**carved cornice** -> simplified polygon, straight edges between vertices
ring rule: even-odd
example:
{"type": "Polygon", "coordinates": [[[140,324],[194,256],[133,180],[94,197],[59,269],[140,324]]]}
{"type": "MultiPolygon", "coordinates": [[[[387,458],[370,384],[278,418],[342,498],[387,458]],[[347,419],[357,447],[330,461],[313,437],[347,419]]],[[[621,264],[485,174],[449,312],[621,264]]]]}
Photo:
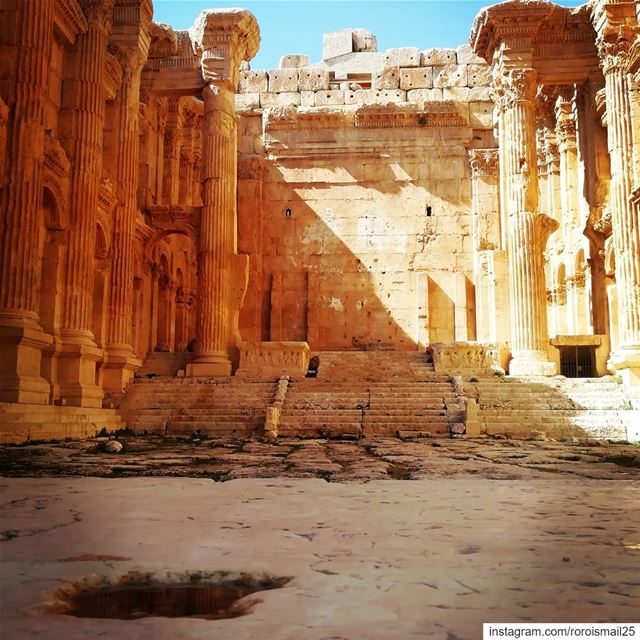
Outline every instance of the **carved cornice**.
{"type": "Polygon", "coordinates": [[[531,41],[537,33],[543,20],[549,16],[555,7],[550,3],[543,0],[512,0],[482,9],[475,19],[471,31],[469,42],[476,54],[482,57],[488,62],[492,61],[493,53],[504,40],[531,41]]]}
{"type": "Polygon", "coordinates": [[[88,26],[87,21],[77,0],[58,0],[55,4],[54,24],[59,33],[63,36],[67,44],[73,44],[77,36],[87,30],[88,26]]]}
{"type": "Polygon", "coordinates": [[[147,25],[151,22],[153,14],[153,8],[151,0],[117,0],[113,10],[113,27],[135,25],[147,25]]]}
{"type": "Polygon", "coordinates": [[[168,231],[179,231],[193,234],[195,229],[199,228],[199,223],[201,207],[174,205],[154,205],[149,211],[153,227],[159,230],[168,231]]]}
{"type": "Polygon", "coordinates": [[[497,176],[499,168],[499,153],[498,149],[493,148],[489,149],[473,149],[469,151],[469,159],[473,178],[489,176],[497,176]]]}
{"type": "Polygon", "coordinates": [[[382,105],[366,105],[358,108],[355,114],[354,126],[358,128],[414,128],[437,127],[463,127],[468,126],[466,119],[460,115],[453,101],[442,101],[440,102],[426,102],[423,109],[416,109],[382,105]]]}

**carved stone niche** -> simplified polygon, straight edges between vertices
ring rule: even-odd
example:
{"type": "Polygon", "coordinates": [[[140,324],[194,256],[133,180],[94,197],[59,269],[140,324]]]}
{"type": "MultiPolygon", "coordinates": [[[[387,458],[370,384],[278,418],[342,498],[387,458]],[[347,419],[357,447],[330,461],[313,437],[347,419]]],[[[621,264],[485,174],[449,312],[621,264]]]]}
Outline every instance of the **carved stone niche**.
{"type": "Polygon", "coordinates": [[[493,343],[463,342],[453,342],[449,343],[431,343],[427,350],[432,356],[435,372],[439,374],[447,374],[487,376],[497,374],[504,375],[505,371],[502,364],[506,359],[506,351],[497,344],[493,343]]]}
{"type": "Polygon", "coordinates": [[[256,380],[263,380],[272,379],[287,375],[294,379],[304,378],[308,370],[310,355],[310,350],[307,342],[279,341],[272,342],[241,342],[237,345],[239,352],[239,367],[236,373],[237,377],[256,380]]]}

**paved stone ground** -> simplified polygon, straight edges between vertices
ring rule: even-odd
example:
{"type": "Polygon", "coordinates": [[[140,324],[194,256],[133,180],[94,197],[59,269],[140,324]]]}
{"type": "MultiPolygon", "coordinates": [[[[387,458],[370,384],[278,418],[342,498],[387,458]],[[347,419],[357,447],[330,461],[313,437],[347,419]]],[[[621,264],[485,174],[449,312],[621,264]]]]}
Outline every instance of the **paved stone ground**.
{"type": "Polygon", "coordinates": [[[639,621],[640,600],[640,447],[575,442],[431,439],[412,442],[385,440],[371,442],[281,441],[276,444],[215,441],[170,441],[146,437],[122,437],[125,447],[120,454],[104,454],[101,442],[5,447],[0,452],[4,477],[1,481],[2,637],[13,640],[34,638],[76,640],[89,638],[259,640],[361,640],[431,638],[446,640],[474,640],[482,637],[481,623],[492,621],[639,621]],[[255,605],[249,615],[227,620],[144,618],[132,621],[76,618],[45,613],[43,606],[62,585],[94,576],[114,581],[134,570],[160,579],[198,572],[245,572],[292,578],[285,587],[246,597],[255,605]]]}
{"type": "Polygon", "coordinates": [[[91,441],[0,447],[0,468],[2,475],[22,477],[73,476],[129,477],[134,476],[181,476],[207,478],[224,481],[240,478],[319,478],[332,482],[360,482],[378,479],[418,479],[436,477],[481,477],[493,479],[525,479],[546,477],[550,474],[599,479],[640,479],[640,446],[593,441],[527,441],[486,438],[476,439],[433,438],[402,442],[395,438],[375,440],[343,441],[283,439],[273,442],[185,439],[167,439],[159,437],[122,435],[119,439],[124,449],[118,454],[108,454],[101,439],[91,441]]]}

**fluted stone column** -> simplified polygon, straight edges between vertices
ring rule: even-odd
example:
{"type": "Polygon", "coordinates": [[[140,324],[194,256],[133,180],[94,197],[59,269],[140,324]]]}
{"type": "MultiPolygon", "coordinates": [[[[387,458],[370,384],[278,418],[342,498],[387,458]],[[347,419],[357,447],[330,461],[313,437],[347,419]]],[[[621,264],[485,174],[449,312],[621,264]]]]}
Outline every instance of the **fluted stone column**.
{"type": "Polygon", "coordinates": [[[598,42],[600,61],[605,77],[608,143],[611,165],[610,204],[612,215],[612,234],[615,248],[619,346],[611,356],[609,364],[622,375],[627,385],[640,386],[640,201],[632,197],[633,169],[631,160],[633,144],[633,125],[629,80],[625,67],[633,32],[627,34],[622,30],[610,34],[598,42]]]}
{"type": "Polygon", "coordinates": [[[240,60],[250,60],[258,50],[259,34],[255,17],[247,11],[238,9],[202,11],[189,33],[201,56],[201,68],[206,85],[203,90],[204,110],[202,163],[203,201],[199,235],[196,346],[194,361],[188,368],[188,376],[230,376],[232,369],[231,351],[234,345],[234,330],[233,288],[239,285],[234,280],[238,271],[236,191],[237,187],[237,136],[235,114],[235,92],[237,88],[240,60]]]}
{"type": "Polygon", "coordinates": [[[89,29],[78,38],[71,60],[72,77],[65,79],[63,87],[63,109],[60,115],[62,132],[61,139],[70,161],[69,229],[60,335],[62,346],[59,362],[60,394],[66,404],[82,406],[101,406],[103,393],[96,383],[96,363],[102,356],[102,350],[97,348],[91,331],[94,281],[94,260],[99,186],[102,173],[102,150],[105,109],[105,95],[103,78],[108,39],[111,27],[113,0],[85,0],[83,6],[89,29]]]}
{"type": "MultiPolygon", "coordinates": [[[[121,395],[141,363],[134,355],[132,328],[134,261],[137,203],[137,191],[139,172],[139,107],[141,70],[147,58],[149,43],[148,29],[151,16],[150,6],[146,0],[141,0],[138,7],[128,5],[129,12],[135,9],[136,22],[132,46],[126,46],[126,39],[118,51],[123,70],[122,81],[119,94],[113,107],[115,121],[113,130],[115,155],[115,179],[118,202],[114,219],[114,227],[107,327],[107,342],[103,375],[103,386],[106,394],[121,395]]],[[[114,26],[114,40],[120,41],[120,30],[126,37],[125,24],[114,26]]],[[[115,11],[120,13],[118,5],[115,11]]]]}
{"type": "Polygon", "coordinates": [[[500,171],[503,178],[504,207],[505,211],[511,311],[511,346],[512,358],[509,368],[511,375],[551,375],[555,373],[555,364],[549,360],[547,353],[548,343],[546,295],[543,254],[549,234],[557,227],[557,222],[538,211],[538,189],[535,110],[534,102],[537,85],[536,72],[532,69],[514,69],[503,74],[498,87],[500,142],[500,171]]]}
{"type": "Polygon", "coordinates": [[[10,28],[2,22],[2,43],[14,47],[15,59],[5,61],[4,68],[10,67],[10,78],[3,78],[2,87],[10,90],[2,95],[8,109],[6,173],[0,177],[2,181],[0,219],[0,402],[48,403],[50,386],[40,375],[42,351],[53,340],[40,328],[38,315],[39,309],[39,210],[42,197],[44,154],[44,105],[48,90],[49,60],[53,35],[54,0],[14,0],[3,4],[6,18],[13,17],[10,28]]]}

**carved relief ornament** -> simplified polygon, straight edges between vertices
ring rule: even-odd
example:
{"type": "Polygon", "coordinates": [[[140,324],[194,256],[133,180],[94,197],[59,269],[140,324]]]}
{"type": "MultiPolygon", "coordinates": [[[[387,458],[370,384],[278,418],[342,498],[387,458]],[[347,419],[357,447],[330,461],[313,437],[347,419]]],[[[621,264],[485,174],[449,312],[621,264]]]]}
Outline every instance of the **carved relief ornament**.
{"type": "Polygon", "coordinates": [[[495,176],[498,174],[499,162],[499,154],[498,149],[473,149],[469,151],[469,159],[473,178],[488,176],[495,176]]]}
{"type": "Polygon", "coordinates": [[[623,27],[613,34],[599,37],[596,42],[600,64],[605,75],[616,71],[626,72],[631,47],[640,33],[640,27],[623,27]]]}

